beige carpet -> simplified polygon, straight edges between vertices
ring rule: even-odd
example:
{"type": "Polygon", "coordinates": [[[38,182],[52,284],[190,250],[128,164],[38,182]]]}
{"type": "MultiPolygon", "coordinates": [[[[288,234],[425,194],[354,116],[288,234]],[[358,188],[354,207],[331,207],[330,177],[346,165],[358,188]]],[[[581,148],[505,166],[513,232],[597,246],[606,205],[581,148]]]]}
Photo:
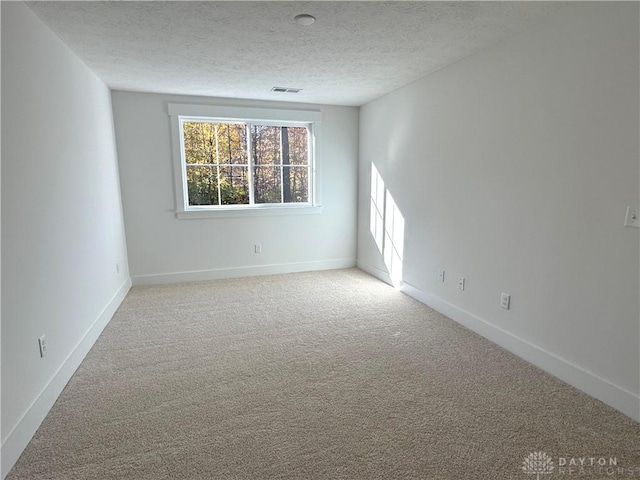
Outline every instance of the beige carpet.
{"type": "MultiPolygon", "coordinates": [[[[559,472],[558,457],[616,457],[620,467],[640,466],[640,425],[621,414],[513,356],[439,314],[360,271],[353,269],[164,286],[134,288],[65,390],[8,478],[12,480],[31,479],[536,479],[522,470],[523,460],[531,452],[545,451],[554,461],[556,469],[543,480],[579,477],[559,472]]],[[[618,473],[611,475],[593,470],[587,478],[629,478],[618,473]]]]}

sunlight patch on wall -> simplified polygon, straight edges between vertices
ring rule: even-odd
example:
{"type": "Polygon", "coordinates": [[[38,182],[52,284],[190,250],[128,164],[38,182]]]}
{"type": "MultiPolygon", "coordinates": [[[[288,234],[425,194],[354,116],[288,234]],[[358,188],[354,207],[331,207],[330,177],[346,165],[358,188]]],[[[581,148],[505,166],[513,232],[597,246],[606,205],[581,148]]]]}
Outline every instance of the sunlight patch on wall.
{"type": "Polygon", "coordinates": [[[382,255],[393,285],[398,288],[402,279],[405,221],[392,195],[385,187],[385,183],[375,165],[371,163],[370,217],[370,231],[378,250],[382,255]]]}
{"type": "Polygon", "coordinates": [[[402,279],[404,236],[405,221],[390,192],[387,189],[386,196],[384,224],[385,237],[384,235],[383,253],[385,264],[389,272],[393,285],[398,287],[402,279]]]}
{"type": "Polygon", "coordinates": [[[384,225],[384,202],[385,198],[384,194],[385,188],[384,182],[373,162],[371,165],[371,183],[370,198],[371,202],[370,213],[370,231],[375,241],[377,248],[381,254],[383,251],[384,225]]]}

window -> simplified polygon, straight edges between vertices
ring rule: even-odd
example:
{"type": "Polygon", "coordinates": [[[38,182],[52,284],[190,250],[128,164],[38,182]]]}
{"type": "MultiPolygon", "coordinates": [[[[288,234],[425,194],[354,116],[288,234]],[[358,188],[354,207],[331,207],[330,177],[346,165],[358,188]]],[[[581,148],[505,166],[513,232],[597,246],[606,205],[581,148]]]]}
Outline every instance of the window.
{"type": "Polygon", "coordinates": [[[179,218],[241,214],[272,214],[317,213],[319,209],[319,170],[317,148],[320,125],[320,112],[307,111],[169,104],[169,110],[172,120],[176,185],[176,210],[179,218]]]}
{"type": "Polygon", "coordinates": [[[305,126],[293,127],[238,123],[225,123],[197,119],[181,118],[180,123],[182,139],[188,206],[211,206],[298,203],[309,204],[309,182],[311,165],[309,154],[309,129],[305,126]]]}

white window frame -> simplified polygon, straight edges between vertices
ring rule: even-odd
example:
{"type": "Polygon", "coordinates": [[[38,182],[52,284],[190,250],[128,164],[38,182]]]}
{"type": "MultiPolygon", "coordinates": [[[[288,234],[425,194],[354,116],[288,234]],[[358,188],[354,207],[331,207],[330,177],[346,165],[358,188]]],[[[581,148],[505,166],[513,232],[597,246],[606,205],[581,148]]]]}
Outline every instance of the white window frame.
{"type": "MultiPolygon", "coordinates": [[[[320,143],[322,112],[315,110],[289,110],[283,109],[168,103],[168,113],[170,117],[172,139],[176,214],[177,218],[209,218],[245,216],[321,214],[322,207],[321,194],[320,143]],[[277,126],[307,126],[309,134],[309,170],[310,174],[309,191],[309,201],[304,203],[290,203],[210,206],[192,206],[188,204],[186,177],[186,162],[184,152],[182,124],[185,121],[198,121],[228,123],[238,122],[277,126]]],[[[251,168],[251,159],[247,159],[251,168]]]]}

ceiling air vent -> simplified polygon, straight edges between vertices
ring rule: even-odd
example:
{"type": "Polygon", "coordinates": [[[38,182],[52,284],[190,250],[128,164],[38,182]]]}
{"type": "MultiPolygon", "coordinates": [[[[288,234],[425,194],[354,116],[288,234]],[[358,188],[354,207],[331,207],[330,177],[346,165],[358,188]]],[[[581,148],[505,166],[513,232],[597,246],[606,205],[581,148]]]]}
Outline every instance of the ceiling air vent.
{"type": "Polygon", "coordinates": [[[278,87],[274,87],[270,90],[273,92],[280,93],[298,93],[303,89],[298,88],[278,87]]]}

